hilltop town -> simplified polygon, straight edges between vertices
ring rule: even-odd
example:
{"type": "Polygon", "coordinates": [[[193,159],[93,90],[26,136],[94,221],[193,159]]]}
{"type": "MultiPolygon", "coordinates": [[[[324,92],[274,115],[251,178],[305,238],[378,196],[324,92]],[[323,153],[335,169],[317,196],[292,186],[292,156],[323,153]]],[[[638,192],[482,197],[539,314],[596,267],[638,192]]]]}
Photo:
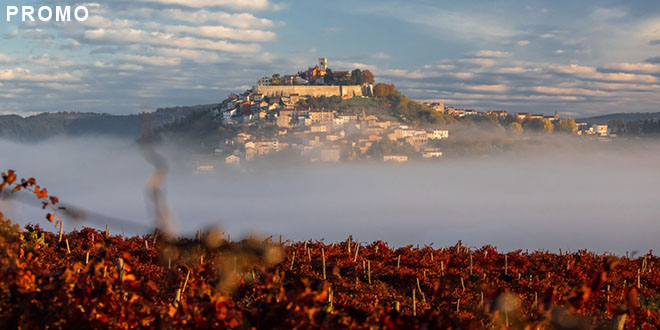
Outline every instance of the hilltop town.
{"type": "Polygon", "coordinates": [[[229,132],[210,153],[196,158],[195,167],[198,172],[212,172],[219,163],[232,167],[279,154],[285,157],[294,157],[313,162],[331,162],[365,160],[389,162],[406,162],[413,159],[426,160],[437,159],[443,157],[442,142],[450,138],[450,127],[467,123],[479,123],[501,127],[512,134],[520,134],[524,131],[546,133],[559,132],[608,138],[612,135],[607,125],[591,125],[576,122],[571,118],[560,118],[558,113],[551,115],[525,113],[509,113],[505,110],[480,111],[451,107],[439,102],[415,102],[399,93],[394,86],[375,82],[373,74],[367,70],[335,71],[329,69],[327,58],[320,58],[318,64],[295,74],[265,76],[259,79],[253,87],[240,94],[232,94],[212,111],[212,119],[220,128],[229,132]]]}

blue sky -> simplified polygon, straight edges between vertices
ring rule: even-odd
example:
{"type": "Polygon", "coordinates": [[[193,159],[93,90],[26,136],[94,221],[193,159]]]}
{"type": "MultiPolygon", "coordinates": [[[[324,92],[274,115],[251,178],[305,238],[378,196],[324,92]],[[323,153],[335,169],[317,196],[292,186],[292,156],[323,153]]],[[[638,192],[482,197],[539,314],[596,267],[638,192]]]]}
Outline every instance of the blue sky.
{"type": "Polygon", "coordinates": [[[328,57],[330,68],[346,70],[356,68],[371,69],[378,81],[393,83],[404,93],[418,100],[440,100],[449,105],[485,110],[496,109],[552,113],[557,110],[566,115],[581,116],[613,112],[660,111],[660,1],[487,1],[289,0],[117,0],[101,2],[49,1],[9,1],[9,5],[87,5],[91,17],[84,23],[38,23],[6,22],[6,0],[0,7],[0,113],[30,114],[47,111],[90,111],[116,113],[135,113],[146,105],[159,107],[220,102],[230,93],[243,91],[265,74],[295,72],[314,64],[320,56],[328,57]]]}

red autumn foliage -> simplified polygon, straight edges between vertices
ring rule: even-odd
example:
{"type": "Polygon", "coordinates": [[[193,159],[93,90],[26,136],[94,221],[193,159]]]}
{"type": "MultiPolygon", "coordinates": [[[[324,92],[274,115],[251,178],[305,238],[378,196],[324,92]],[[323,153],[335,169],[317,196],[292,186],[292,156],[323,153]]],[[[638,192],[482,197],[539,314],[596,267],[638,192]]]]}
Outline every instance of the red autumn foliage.
{"type": "Polygon", "coordinates": [[[101,328],[116,329],[149,328],[195,328],[206,329],[229,328],[329,328],[334,328],[549,329],[656,329],[660,321],[660,260],[651,253],[635,258],[598,255],[585,251],[562,254],[518,251],[502,253],[490,246],[471,250],[459,244],[436,250],[430,246],[392,248],[380,241],[367,245],[348,241],[329,245],[319,241],[276,244],[268,240],[219,241],[209,245],[211,232],[194,239],[167,239],[161,236],[129,237],[113,236],[88,228],[65,234],[60,242],[57,235],[30,224],[23,231],[0,214],[0,323],[6,328],[101,328]]]}

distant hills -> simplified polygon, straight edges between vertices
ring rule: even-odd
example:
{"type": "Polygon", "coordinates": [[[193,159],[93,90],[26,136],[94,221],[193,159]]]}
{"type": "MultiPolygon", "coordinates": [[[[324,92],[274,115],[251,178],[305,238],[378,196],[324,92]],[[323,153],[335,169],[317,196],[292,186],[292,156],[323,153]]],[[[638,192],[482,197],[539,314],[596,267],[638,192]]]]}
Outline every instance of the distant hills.
{"type": "MultiPolygon", "coordinates": [[[[30,142],[34,142],[57,136],[91,136],[89,135],[135,138],[139,136],[142,120],[142,114],[120,115],[89,113],[57,112],[59,113],[44,113],[27,117],[23,117],[16,115],[0,115],[0,138],[30,142]]],[[[208,112],[219,104],[211,104],[186,107],[176,107],[159,109],[153,113],[151,126],[155,128],[176,122],[183,119],[192,114],[200,112],[208,112]]]]}
{"type": "Polygon", "coordinates": [[[652,113],[648,112],[646,113],[619,113],[609,114],[577,119],[575,120],[582,122],[587,122],[591,124],[606,124],[611,121],[621,120],[625,123],[632,121],[644,120],[649,119],[660,119],[660,112],[654,112],[652,113]]]}

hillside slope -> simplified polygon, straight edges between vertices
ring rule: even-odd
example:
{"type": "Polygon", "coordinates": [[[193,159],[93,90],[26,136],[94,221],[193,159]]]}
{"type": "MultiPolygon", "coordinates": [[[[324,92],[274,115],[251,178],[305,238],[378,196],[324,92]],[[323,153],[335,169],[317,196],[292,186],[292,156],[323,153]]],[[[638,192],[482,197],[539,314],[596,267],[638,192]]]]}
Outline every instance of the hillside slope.
{"type": "MultiPolygon", "coordinates": [[[[16,115],[8,115],[0,116],[0,138],[22,141],[34,142],[57,136],[80,136],[95,135],[134,138],[138,136],[142,121],[142,114],[122,115],[117,115],[93,113],[79,113],[59,112],[57,113],[44,113],[27,117],[23,117],[16,115]]],[[[216,104],[158,109],[154,114],[152,126],[159,127],[179,120],[193,113],[209,110],[217,106],[216,104]]]]}

